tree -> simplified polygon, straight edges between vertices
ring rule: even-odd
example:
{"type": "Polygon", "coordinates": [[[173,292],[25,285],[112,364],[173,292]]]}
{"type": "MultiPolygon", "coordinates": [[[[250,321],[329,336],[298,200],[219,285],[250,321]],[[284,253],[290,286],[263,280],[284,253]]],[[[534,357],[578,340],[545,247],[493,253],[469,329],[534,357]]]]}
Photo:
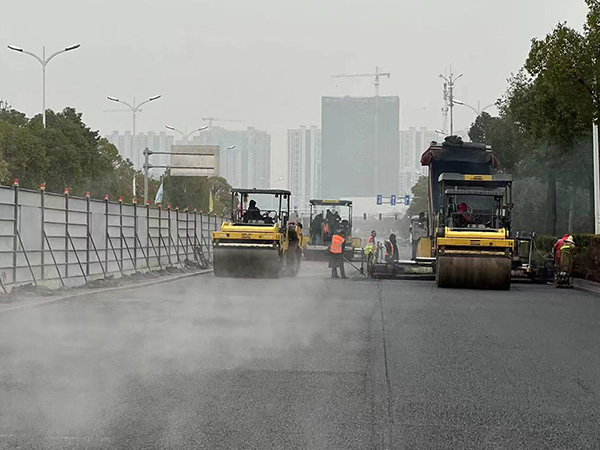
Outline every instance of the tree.
{"type": "Polygon", "coordinates": [[[407,211],[406,216],[411,217],[425,211],[428,211],[427,195],[428,189],[428,177],[424,176],[421,176],[411,190],[412,194],[412,201],[407,211]]]}

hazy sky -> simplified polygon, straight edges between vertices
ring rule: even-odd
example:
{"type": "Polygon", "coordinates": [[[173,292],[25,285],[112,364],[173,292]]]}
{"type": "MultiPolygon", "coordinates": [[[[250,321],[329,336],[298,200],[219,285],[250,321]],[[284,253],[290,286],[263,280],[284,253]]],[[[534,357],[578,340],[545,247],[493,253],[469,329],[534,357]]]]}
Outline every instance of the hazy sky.
{"type": "MultiPolygon", "coordinates": [[[[286,175],[286,129],[301,125],[320,124],[320,98],[324,95],[374,95],[372,79],[332,79],[334,73],[371,73],[376,65],[392,73],[391,79],[382,81],[381,95],[399,95],[401,103],[401,128],[413,126],[441,127],[442,85],[437,75],[452,65],[455,72],[465,74],[457,83],[456,98],[473,105],[493,103],[505,90],[508,76],[519,69],[528,53],[530,38],[544,36],[559,20],[581,29],[586,10],[583,0],[217,0],[101,0],[48,0],[4,1],[0,44],[13,44],[38,53],[45,44],[49,53],[74,43],[82,43],[81,49],[59,56],[47,66],[47,107],[58,110],[69,104],[84,113],[84,121],[103,134],[131,129],[130,114],[102,112],[120,106],[105,99],[107,94],[131,101],[134,96],[140,101],[158,93],[164,97],[146,107],[137,122],[138,131],[163,131],[165,123],[188,130],[201,125],[202,116],[245,120],[239,124],[223,124],[233,129],[252,125],[270,132],[273,136],[272,159],[275,166],[273,177],[286,175]]],[[[0,49],[1,97],[29,115],[41,111],[41,67],[31,57],[0,49]]],[[[456,107],[457,128],[465,129],[475,117],[469,109],[456,107]]]]}

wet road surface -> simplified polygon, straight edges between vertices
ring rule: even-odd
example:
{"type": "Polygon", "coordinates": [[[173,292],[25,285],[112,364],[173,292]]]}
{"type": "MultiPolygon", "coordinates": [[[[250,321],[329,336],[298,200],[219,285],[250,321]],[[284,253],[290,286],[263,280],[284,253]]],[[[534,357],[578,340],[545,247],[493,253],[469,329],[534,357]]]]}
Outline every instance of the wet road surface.
{"type": "Polygon", "coordinates": [[[69,448],[309,449],[522,448],[600,448],[600,297],[572,290],[557,290],[550,286],[516,284],[510,292],[440,290],[430,281],[374,281],[355,278],[347,281],[328,279],[326,263],[305,263],[299,278],[272,280],[248,279],[216,279],[211,274],[149,287],[65,301],[41,307],[0,314],[0,448],[48,449],[69,448]]]}

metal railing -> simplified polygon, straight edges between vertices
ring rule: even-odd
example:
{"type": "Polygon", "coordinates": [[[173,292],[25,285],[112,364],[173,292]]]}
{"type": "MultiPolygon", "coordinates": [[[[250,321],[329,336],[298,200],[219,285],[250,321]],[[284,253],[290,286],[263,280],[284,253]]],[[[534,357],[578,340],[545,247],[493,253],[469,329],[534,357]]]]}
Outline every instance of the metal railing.
{"type": "Polygon", "coordinates": [[[84,284],[93,279],[107,278],[113,274],[123,275],[175,267],[191,267],[208,268],[212,263],[212,248],[211,233],[221,225],[219,217],[187,209],[155,207],[149,205],[125,204],[120,197],[117,202],[109,200],[108,195],[102,200],[93,199],[87,194],[84,198],[70,196],[67,188],[63,195],[47,193],[43,184],[38,191],[20,189],[17,180],[12,187],[0,186],[0,289],[6,294],[10,287],[25,283],[55,282],[62,286],[74,286],[84,284]]]}

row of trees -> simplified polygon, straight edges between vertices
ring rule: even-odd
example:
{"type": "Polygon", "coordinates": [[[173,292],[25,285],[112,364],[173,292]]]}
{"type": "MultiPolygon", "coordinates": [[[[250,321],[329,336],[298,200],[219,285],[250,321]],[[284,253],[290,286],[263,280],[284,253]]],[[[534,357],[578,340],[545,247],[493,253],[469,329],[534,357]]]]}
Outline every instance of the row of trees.
{"type": "MultiPolygon", "coordinates": [[[[500,159],[501,171],[514,174],[515,178],[514,188],[515,206],[513,213],[513,230],[532,230],[555,235],[559,232],[584,233],[594,232],[592,124],[600,124],[600,0],[584,0],[589,8],[582,32],[560,23],[543,39],[533,39],[529,54],[521,70],[509,79],[507,91],[498,102],[499,116],[493,117],[484,111],[469,128],[471,141],[491,144],[500,159]]],[[[410,216],[426,209],[426,181],[423,177],[413,188],[414,203],[409,210],[410,216]]]]}
{"type": "MultiPolygon", "coordinates": [[[[93,198],[101,198],[106,194],[115,199],[121,195],[126,203],[133,200],[133,186],[135,182],[137,195],[143,197],[143,174],[134,168],[131,161],[122,158],[119,154],[117,148],[84,123],[81,114],[72,108],[66,108],[61,112],[47,111],[47,127],[43,128],[41,114],[30,118],[3,103],[0,109],[0,184],[10,185],[16,177],[23,188],[36,189],[44,182],[49,192],[61,192],[68,186],[72,195],[83,196],[88,190],[93,198]]],[[[217,177],[171,177],[167,171],[163,177],[164,185],[163,204],[170,203],[174,206],[196,208],[209,211],[211,192],[213,211],[223,215],[229,207],[227,194],[229,186],[224,179],[217,177]]],[[[161,182],[152,178],[149,182],[149,199],[153,200],[161,182]]]]}
{"type": "Polygon", "coordinates": [[[470,129],[471,141],[490,143],[500,158],[502,170],[515,174],[515,229],[529,229],[555,234],[559,231],[580,232],[593,232],[593,218],[592,123],[599,124],[600,118],[600,0],[585,0],[589,9],[582,33],[560,22],[544,39],[533,39],[528,57],[520,71],[510,79],[507,91],[498,103],[500,113],[497,118],[485,113],[480,115],[470,129]]]}

